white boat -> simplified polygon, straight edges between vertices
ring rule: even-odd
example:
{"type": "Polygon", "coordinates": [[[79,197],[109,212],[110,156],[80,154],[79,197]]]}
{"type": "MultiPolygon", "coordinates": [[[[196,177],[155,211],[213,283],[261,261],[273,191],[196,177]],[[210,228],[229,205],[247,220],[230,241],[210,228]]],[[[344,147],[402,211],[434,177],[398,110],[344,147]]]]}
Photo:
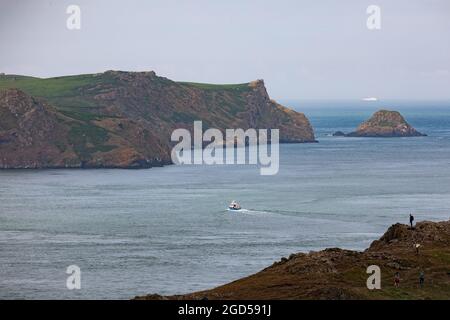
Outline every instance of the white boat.
{"type": "Polygon", "coordinates": [[[374,102],[378,101],[378,98],[374,97],[368,97],[361,99],[366,102],[374,102]]]}
{"type": "Polygon", "coordinates": [[[237,201],[232,201],[229,206],[228,209],[232,211],[238,211],[242,210],[242,208],[237,201]]]}

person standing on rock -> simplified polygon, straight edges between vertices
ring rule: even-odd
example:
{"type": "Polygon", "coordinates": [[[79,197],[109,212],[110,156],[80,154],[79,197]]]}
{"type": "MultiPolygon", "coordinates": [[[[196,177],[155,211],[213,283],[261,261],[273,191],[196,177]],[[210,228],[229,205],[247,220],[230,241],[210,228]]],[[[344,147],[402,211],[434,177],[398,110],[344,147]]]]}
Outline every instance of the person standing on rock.
{"type": "Polygon", "coordinates": [[[414,216],[411,214],[410,215],[410,219],[409,217],[411,229],[413,229],[414,216]]]}

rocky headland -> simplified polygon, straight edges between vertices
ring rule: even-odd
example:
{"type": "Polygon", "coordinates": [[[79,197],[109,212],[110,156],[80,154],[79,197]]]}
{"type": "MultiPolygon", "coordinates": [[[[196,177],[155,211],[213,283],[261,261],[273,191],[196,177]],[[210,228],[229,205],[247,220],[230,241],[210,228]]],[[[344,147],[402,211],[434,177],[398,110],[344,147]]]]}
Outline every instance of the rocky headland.
{"type": "Polygon", "coordinates": [[[103,73],[60,77],[44,79],[17,75],[0,75],[0,169],[21,168],[143,168],[170,164],[171,134],[174,129],[181,128],[192,130],[194,120],[202,120],[204,127],[223,129],[231,128],[280,129],[280,141],[286,143],[298,143],[315,142],[314,133],[309,121],[303,113],[298,113],[271,100],[262,80],[242,84],[222,85],[177,82],[158,76],[153,72],[136,72],[108,71],[103,73]]]}
{"type": "Polygon", "coordinates": [[[375,241],[363,252],[334,248],[316,252],[294,254],[253,275],[210,290],[181,295],[171,296],[150,295],[136,298],[137,299],[156,299],[197,300],[203,299],[218,300],[286,299],[403,299],[450,299],[450,221],[443,222],[419,222],[412,230],[408,225],[396,224],[391,226],[381,238],[375,241]],[[366,284],[368,277],[367,268],[373,264],[381,268],[381,290],[369,290],[366,284]],[[400,276],[400,286],[394,287],[394,276],[398,272],[400,276]],[[421,272],[424,276],[423,287],[418,283],[421,272]],[[421,244],[417,250],[416,244],[421,244]]]}

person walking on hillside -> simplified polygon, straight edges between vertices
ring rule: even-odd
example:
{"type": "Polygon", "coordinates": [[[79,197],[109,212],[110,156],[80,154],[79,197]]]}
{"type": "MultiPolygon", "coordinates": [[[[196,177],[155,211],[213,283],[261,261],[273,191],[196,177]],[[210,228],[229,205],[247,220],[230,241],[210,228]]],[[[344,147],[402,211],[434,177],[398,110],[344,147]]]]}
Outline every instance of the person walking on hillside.
{"type": "Polygon", "coordinates": [[[394,276],[394,283],[395,287],[397,287],[398,288],[400,284],[400,273],[398,272],[396,272],[394,276]]]}
{"type": "Polygon", "coordinates": [[[419,282],[420,288],[423,288],[424,285],[425,277],[424,271],[421,271],[419,275],[419,282]]]}
{"type": "Polygon", "coordinates": [[[420,251],[421,244],[419,243],[415,243],[413,247],[414,247],[416,254],[417,255],[419,255],[420,251]]]}
{"type": "Polygon", "coordinates": [[[414,217],[411,213],[409,218],[410,224],[412,230],[413,228],[414,217]]]}

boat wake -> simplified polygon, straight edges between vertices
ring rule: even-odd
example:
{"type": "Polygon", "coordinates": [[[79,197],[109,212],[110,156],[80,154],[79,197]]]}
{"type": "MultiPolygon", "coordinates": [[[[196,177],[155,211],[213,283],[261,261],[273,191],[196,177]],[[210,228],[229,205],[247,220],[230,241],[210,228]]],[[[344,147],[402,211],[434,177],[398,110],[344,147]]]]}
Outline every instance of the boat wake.
{"type": "Polygon", "coordinates": [[[276,210],[272,210],[250,209],[243,209],[237,210],[227,209],[227,211],[238,214],[242,213],[243,214],[251,215],[270,216],[281,216],[285,217],[304,218],[310,218],[319,219],[319,217],[326,220],[326,217],[333,216],[333,213],[319,212],[310,212],[296,211],[276,210]]]}
{"type": "Polygon", "coordinates": [[[267,211],[259,210],[247,209],[243,209],[237,210],[227,209],[227,211],[238,214],[257,215],[274,215],[278,213],[267,211]]]}
{"type": "Polygon", "coordinates": [[[233,213],[247,213],[251,210],[243,209],[234,209],[228,208],[227,211],[233,213]]]}

